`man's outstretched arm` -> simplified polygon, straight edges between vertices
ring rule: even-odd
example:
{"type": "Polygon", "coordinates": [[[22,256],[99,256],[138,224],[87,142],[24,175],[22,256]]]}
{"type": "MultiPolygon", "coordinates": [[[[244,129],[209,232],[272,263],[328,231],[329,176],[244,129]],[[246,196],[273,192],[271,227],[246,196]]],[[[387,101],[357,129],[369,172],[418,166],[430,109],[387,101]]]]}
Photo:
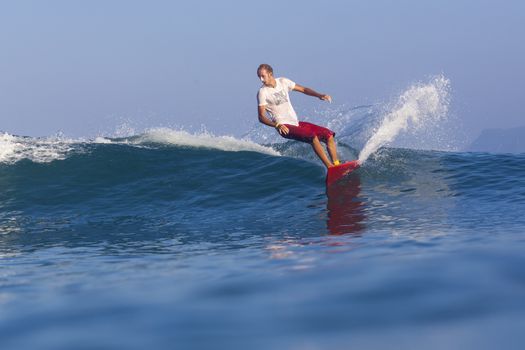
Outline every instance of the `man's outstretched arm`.
{"type": "Polygon", "coordinates": [[[331,102],[332,100],[331,96],[326,94],[321,94],[308,87],[304,87],[298,84],[295,84],[294,91],[302,92],[303,93],[310,96],[313,96],[326,101],[331,102]]]}

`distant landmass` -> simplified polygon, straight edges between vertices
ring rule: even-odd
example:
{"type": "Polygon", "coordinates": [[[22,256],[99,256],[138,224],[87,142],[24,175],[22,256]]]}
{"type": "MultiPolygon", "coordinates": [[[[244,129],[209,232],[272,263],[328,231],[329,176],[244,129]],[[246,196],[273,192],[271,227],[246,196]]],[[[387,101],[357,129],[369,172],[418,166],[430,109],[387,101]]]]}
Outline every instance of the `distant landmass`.
{"type": "Polygon", "coordinates": [[[467,151],[478,152],[503,153],[525,153],[525,126],[509,129],[489,129],[483,130],[481,134],[467,149],[467,151]]]}

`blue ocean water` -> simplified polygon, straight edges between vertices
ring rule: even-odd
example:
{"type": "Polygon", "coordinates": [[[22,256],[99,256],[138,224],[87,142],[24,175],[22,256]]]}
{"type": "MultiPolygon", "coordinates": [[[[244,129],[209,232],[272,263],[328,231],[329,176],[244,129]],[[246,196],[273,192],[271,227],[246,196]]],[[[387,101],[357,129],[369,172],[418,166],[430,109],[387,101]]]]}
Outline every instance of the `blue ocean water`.
{"type": "MultiPolygon", "coordinates": [[[[460,349],[523,348],[525,317],[525,156],[425,151],[386,147],[371,157],[363,167],[334,188],[324,188],[325,169],[310,159],[311,149],[298,143],[261,146],[233,139],[176,134],[176,139],[186,138],[184,142],[164,142],[144,136],[79,143],[4,136],[0,167],[0,349],[69,349],[218,348],[295,349],[400,348],[460,349]]],[[[345,154],[357,157],[357,151],[346,146],[345,154]]]]}

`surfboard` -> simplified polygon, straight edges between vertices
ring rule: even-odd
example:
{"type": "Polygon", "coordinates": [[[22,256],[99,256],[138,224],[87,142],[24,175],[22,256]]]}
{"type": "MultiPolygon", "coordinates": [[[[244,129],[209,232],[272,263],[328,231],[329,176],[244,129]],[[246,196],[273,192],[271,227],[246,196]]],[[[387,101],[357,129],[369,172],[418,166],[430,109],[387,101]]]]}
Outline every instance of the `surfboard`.
{"type": "Polygon", "coordinates": [[[345,162],[345,163],[329,168],[327,173],[326,180],[326,185],[329,186],[337,182],[345,176],[360,167],[360,163],[357,159],[353,161],[345,162]]]}

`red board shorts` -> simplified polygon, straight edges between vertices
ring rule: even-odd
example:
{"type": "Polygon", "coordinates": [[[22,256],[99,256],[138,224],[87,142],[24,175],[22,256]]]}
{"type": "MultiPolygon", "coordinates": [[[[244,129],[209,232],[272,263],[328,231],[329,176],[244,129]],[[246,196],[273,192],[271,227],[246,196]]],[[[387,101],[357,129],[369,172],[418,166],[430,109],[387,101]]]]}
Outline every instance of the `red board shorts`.
{"type": "Polygon", "coordinates": [[[311,123],[305,122],[299,122],[298,126],[287,124],[283,124],[289,129],[289,133],[285,135],[281,134],[284,138],[291,139],[304,142],[311,143],[314,137],[317,136],[319,140],[326,143],[330,137],[335,135],[335,132],[328,129],[311,123]]]}

